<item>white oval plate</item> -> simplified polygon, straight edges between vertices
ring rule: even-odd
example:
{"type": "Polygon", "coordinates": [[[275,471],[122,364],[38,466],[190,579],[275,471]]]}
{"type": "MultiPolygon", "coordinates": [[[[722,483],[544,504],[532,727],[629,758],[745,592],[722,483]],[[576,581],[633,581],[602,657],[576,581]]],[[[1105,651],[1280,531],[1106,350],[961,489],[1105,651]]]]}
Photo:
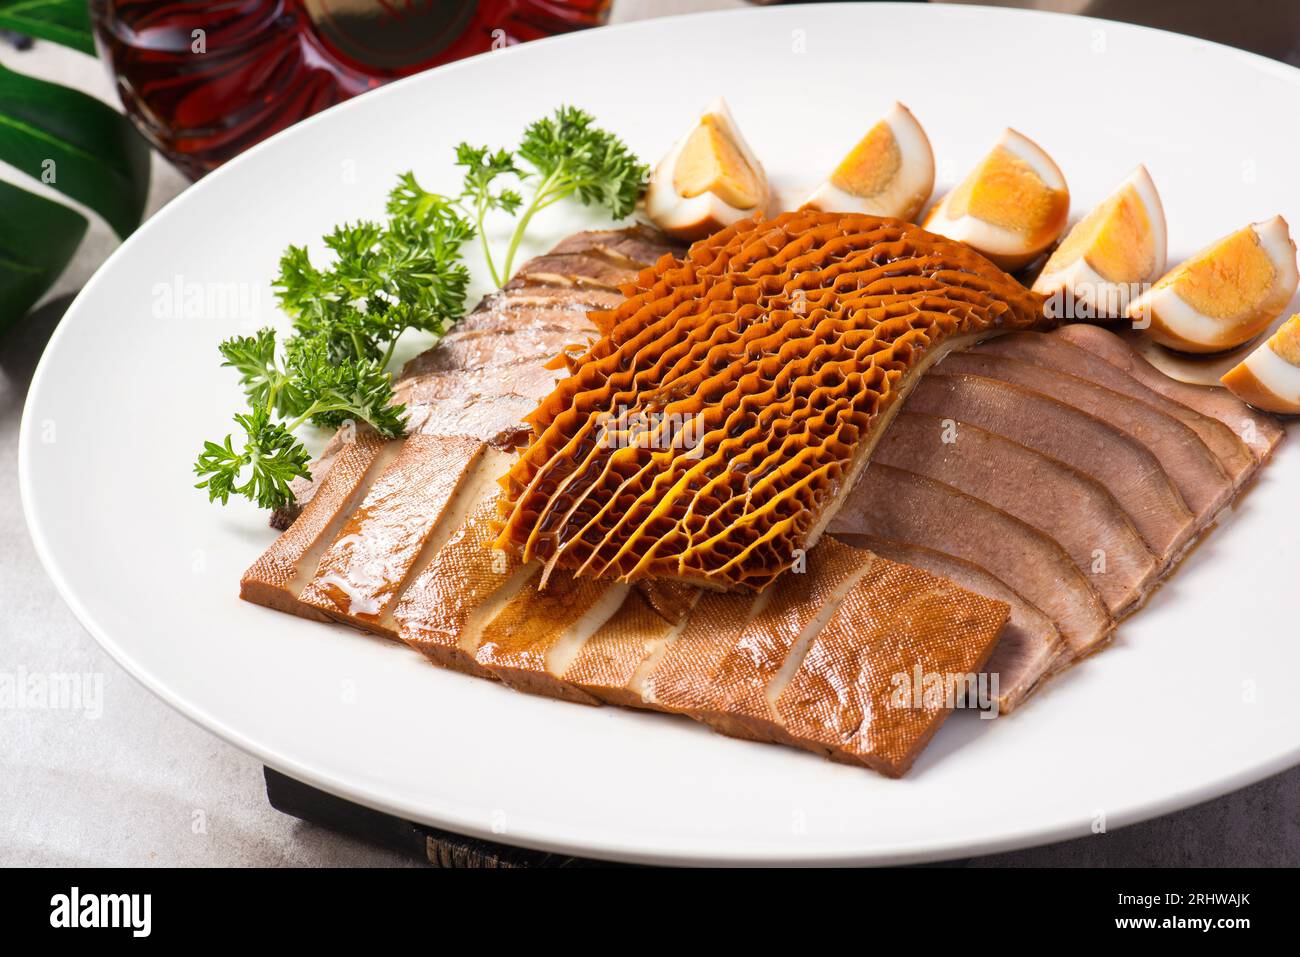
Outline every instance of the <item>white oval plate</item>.
{"type": "MultiPolygon", "coordinates": [[[[316,238],[339,221],[377,215],[396,174],[411,167],[429,188],[455,189],[452,149],[458,141],[512,145],[526,123],[567,101],[586,107],[653,161],[715,95],[723,94],[776,182],[793,197],[812,184],[896,97],[909,105],[933,138],[943,189],[976,160],[1007,124],[1039,141],[1066,171],[1079,216],[1139,162],[1148,164],[1168,210],[1173,262],[1239,225],[1280,212],[1300,222],[1293,116],[1300,115],[1300,71],[1209,43],[1107,22],[1001,10],[876,4],[765,9],[637,23],[526,45],[441,68],[344,104],[261,145],[188,190],[135,234],[93,278],[64,317],[36,373],[22,424],[20,477],[30,528],[45,566],[84,625],[129,672],[182,713],[275,768],[340,796],[428,824],[523,845],[619,859],[686,862],[904,862],[989,852],[1114,828],[1237,788],[1300,761],[1294,592],[1300,553],[1300,449],[1294,439],[1235,511],[1107,650],[1050,687],[1019,714],[992,722],[958,714],[901,782],[780,748],[725,739],[688,720],[557,703],[435,668],[404,647],[239,602],[236,581],[274,534],[253,507],[208,505],[189,471],[202,438],[227,433],[239,390],[213,348],[226,335],[277,319],[269,284],[284,246],[316,238]]],[[[583,223],[568,213],[540,224],[542,246],[583,223]]]]}

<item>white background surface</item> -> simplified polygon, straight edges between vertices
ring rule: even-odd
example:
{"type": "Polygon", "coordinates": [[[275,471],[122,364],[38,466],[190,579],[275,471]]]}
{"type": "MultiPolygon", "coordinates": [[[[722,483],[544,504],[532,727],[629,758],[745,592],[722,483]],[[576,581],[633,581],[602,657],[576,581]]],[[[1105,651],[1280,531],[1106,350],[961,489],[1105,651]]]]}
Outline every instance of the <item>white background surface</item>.
{"type": "MultiPolygon", "coordinates": [[[[388,855],[284,818],[265,805],[259,764],[186,722],[123,675],[79,628],[35,563],[19,512],[14,476],[16,429],[25,383],[55,313],[48,309],[0,341],[0,671],[24,668],[29,672],[87,672],[103,676],[104,714],[96,721],[78,712],[0,711],[0,746],[5,773],[0,778],[0,862],[144,864],[390,863],[388,855]]],[[[1019,861],[1102,861],[1143,863],[1296,862],[1300,825],[1296,818],[1298,778],[1294,771],[1201,809],[1060,848],[1008,856],[1019,861]]],[[[160,177],[154,190],[161,198],[180,184],[175,177],[160,177]]]]}

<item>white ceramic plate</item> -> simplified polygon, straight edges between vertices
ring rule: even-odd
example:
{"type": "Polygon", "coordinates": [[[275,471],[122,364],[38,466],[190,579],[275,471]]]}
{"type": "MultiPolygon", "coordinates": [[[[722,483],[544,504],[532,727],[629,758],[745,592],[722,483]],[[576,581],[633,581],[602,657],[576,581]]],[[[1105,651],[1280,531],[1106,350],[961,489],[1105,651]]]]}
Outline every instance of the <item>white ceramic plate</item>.
{"type": "MultiPolygon", "coordinates": [[[[897,782],[798,752],[726,739],[683,719],[561,704],[432,667],[409,650],[338,627],[310,623],[237,601],[237,579],[274,535],[254,508],[209,506],[189,471],[201,439],[227,433],[239,391],[213,349],[222,337],[277,318],[268,286],[283,247],[317,237],[338,221],[377,214],[397,172],[410,168],[432,189],[456,186],[451,150],[459,140],[511,145],[525,123],[566,101],[585,106],[653,161],[713,96],[723,94],[776,182],[793,195],[813,183],[896,97],[909,104],[934,141],[942,188],[952,183],[1009,124],[1038,140],[1066,171],[1078,216],[1141,161],[1150,168],[1168,212],[1173,262],[1239,225],[1280,212],[1300,222],[1293,118],[1300,113],[1300,71],[1219,46],[1115,23],[1008,11],[873,4],[765,9],[655,21],[526,45],[439,69],[340,106],[269,141],[199,183],[146,224],[91,281],[64,318],[36,374],[23,422],[21,480],[30,529],[49,572],[84,625],[133,676],[186,715],[275,768],[340,796],[432,825],[531,846],[623,859],[694,862],[897,862],[975,854],[1114,828],[1240,787],[1300,761],[1300,716],[1293,699],[1300,658],[1293,597],[1300,559],[1300,444],[1292,440],[1252,492],[1105,653],[1077,668],[1014,716],[990,722],[960,714],[944,728],[906,779],[897,782]],[[221,305],[221,287],[233,282],[253,301],[221,305]],[[204,305],[185,294],[194,283],[208,295],[204,305]]],[[[567,213],[540,224],[545,244],[583,223],[567,213]]]]}

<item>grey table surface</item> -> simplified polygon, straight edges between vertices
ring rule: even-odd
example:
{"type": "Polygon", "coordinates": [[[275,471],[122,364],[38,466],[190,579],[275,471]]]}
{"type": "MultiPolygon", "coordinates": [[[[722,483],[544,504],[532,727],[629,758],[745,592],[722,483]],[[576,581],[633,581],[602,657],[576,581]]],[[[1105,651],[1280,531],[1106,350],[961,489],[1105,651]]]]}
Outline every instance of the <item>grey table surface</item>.
{"type": "MultiPolygon", "coordinates": [[[[41,308],[0,336],[0,674],[83,674],[103,683],[99,707],[77,711],[0,708],[0,865],[411,866],[415,861],[279,814],[266,803],[261,763],[187,721],[129,678],[79,625],[40,566],[25,527],[17,481],[18,426],[32,372],[71,295],[113,247],[106,230],[94,226],[75,263],[41,308]]],[[[1300,866],[1300,768],[1294,768],[1222,798],[1161,818],[1079,840],[968,860],[965,866],[1300,866]]],[[[87,58],[43,46],[23,56],[22,69],[76,86],[112,101],[102,66],[87,58]]],[[[739,0],[624,0],[615,6],[616,20],[657,13],[741,5],[739,0]]],[[[149,206],[155,210],[187,184],[159,159],[149,206]]],[[[17,65],[13,52],[0,50],[0,64],[17,65]]],[[[88,481],[97,469],[115,464],[87,462],[88,481]]],[[[1083,3],[1061,0],[1054,6],[1078,9],[1083,3]]]]}

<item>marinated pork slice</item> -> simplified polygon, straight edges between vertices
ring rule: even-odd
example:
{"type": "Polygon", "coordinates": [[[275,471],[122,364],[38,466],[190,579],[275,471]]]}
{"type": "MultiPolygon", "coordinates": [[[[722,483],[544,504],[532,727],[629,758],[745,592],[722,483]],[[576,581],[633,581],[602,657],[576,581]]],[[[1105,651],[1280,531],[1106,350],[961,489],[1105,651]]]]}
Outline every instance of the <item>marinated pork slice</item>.
{"type": "Polygon", "coordinates": [[[259,558],[241,579],[240,598],[303,617],[319,620],[330,620],[324,612],[299,600],[304,589],[317,572],[322,554],[335,539],[347,517],[366,495],[376,478],[385,470],[401,447],[401,443],[387,440],[367,426],[347,432],[341,430],[324,460],[322,479],[309,484],[311,493],[288,528],[259,558]]]}
{"type": "Polygon", "coordinates": [[[931,477],[991,505],[1031,525],[1059,544],[1104,600],[1112,616],[1118,616],[1143,599],[1159,571],[1156,560],[1115,499],[1093,479],[1056,460],[977,427],[919,412],[903,411],[878,445],[872,461],[931,477]]]}
{"type": "Polygon", "coordinates": [[[1207,525],[1232,497],[1234,486],[1218,461],[1193,430],[1180,421],[1149,405],[1071,375],[988,353],[971,352],[952,356],[948,372],[981,375],[1014,383],[1070,405],[1097,418],[1134,437],[1152,452],[1201,526],[1207,525]]]}
{"type": "Polygon", "coordinates": [[[876,557],[863,577],[850,590],[825,628],[818,632],[773,705],[782,740],[838,761],[863,765],[893,778],[906,772],[955,705],[979,706],[979,673],[993,649],[1009,613],[1008,606],[957,587],[918,568],[876,557]]]}
{"type": "Polygon", "coordinates": [[[869,550],[882,557],[919,568],[984,597],[1006,603],[1011,611],[992,654],[982,669],[991,677],[997,675],[997,685],[993,692],[999,713],[1009,713],[1025,701],[1049,674],[1061,652],[1068,652],[1057,628],[1043,612],[985,569],[965,561],[933,550],[867,535],[842,535],[837,537],[849,545],[869,550]]]}
{"type": "Polygon", "coordinates": [[[416,435],[408,436],[396,458],[379,477],[354,512],[346,519],[333,543],[323,553],[317,571],[300,596],[300,601],[335,619],[392,637],[397,637],[389,613],[413,571],[466,473],[474,469],[484,452],[482,442],[464,437],[416,435]]]}
{"type": "Polygon", "coordinates": [[[577,287],[619,291],[622,286],[636,279],[642,265],[588,250],[574,253],[548,253],[530,260],[520,267],[514,279],[525,288],[539,284],[572,285],[577,287]]]}
{"type": "Polygon", "coordinates": [[[1056,542],[1024,522],[954,488],[921,475],[873,462],[850,494],[829,530],[831,534],[866,534],[936,550],[985,568],[1052,618],[1075,659],[1097,650],[1110,637],[1115,624],[1097,592],[1056,542]]]}
{"type": "Polygon", "coordinates": [[[1146,386],[1119,368],[1060,336],[1034,333],[1014,333],[985,342],[977,350],[1070,374],[1154,407],[1165,414],[1181,421],[1205,443],[1235,487],[1240,488],[1254,473],[1258,464],[1251,452],[1234,431],[1222,422],[1179,403],[1146,386]]]}
{"type": "Polygon", "coordinates": [[[909,401],[908,409],[980,427],[1060,461],[1104,486],[1122,507],[1162,566],[1172,561],[1186,545],[1194,531],[1194,519],[1152,452],[1132,437],[1094,417],[1040,393],[998,380],[937,370],[920,383],[909,401]]]}
{"type": "Polygon", "coordinates": [[[665,254],[682,251],[680,247],[657,230],[644,225],[636,225],[629,227],[617,229],[583,231],[560,241],[552,250],[552,254],[570,254],[576,252],[589,252],[599,254],[614,262],[622,261],[633,268],[644,268],[655,264],[665,254]]]}
{"type": "Polygon", "coordinates": [[[1281,425],[1270,415],[1254,410],[1225,389],[1184,383],[1163,374],[1132,349],[1117,335],[1097,326],[1076,324],[1063,327],[1053,334],[1105,360],[1146,386],[1171,400],[1221,422],[1237,434],[1260,463],[1266,462],[1286,434],[1281,425]]]}

